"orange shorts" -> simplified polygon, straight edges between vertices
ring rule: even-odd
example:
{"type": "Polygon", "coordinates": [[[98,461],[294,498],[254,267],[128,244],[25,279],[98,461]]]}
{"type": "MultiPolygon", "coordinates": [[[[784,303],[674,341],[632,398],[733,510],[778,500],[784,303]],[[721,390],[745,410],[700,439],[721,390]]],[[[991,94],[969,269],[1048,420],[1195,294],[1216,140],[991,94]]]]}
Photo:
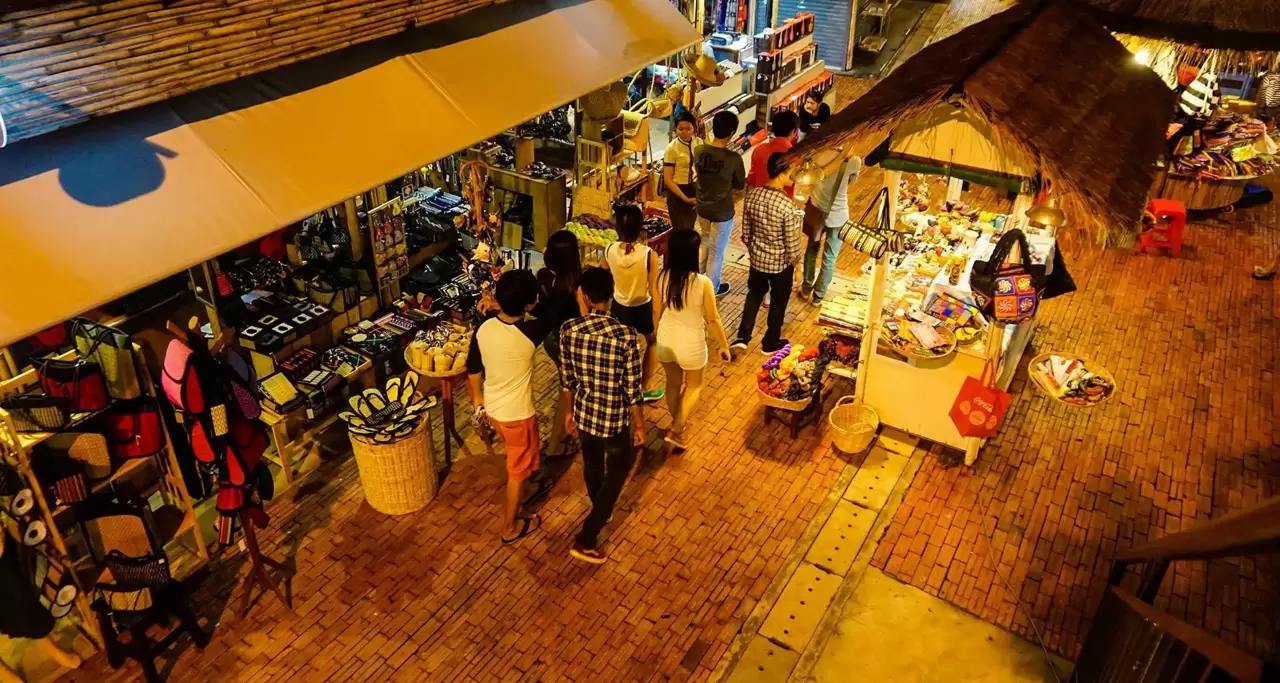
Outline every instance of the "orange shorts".
{"type": "Polygon", "coordinates": [[[539,466],[541,444],[536,418],[532,416],[524,420],[509,422],[502,422],[489,418],[505,444],[508,475],[510,479],[522,481],[529,478],[539,466]]]}

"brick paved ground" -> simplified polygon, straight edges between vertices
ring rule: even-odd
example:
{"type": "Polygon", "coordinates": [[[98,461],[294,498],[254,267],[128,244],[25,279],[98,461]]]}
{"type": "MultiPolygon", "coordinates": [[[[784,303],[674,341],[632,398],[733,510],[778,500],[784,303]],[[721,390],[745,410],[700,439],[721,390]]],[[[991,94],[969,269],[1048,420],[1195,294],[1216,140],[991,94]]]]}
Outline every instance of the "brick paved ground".
{"type": "MultiPolygon", "coordinates": [[[[976,468],[948,467],[935,457],[925,462],[878,550],[874,563],[890,574],[1022,634],[1031,635],[1027,613],[1014,608],[1019,598],[1055,653],[1076,656],[1102,591],[1114,551],[1280,494],[1280,397],[1276,377],[1279,301],[1275,283],[1259,283],[1249,278],[1249,267],[1280,248],[1279,207],[1273,205],[1227,225],[1194,225],[1188,232],[1182,258],[1098,250],[1078,238],[1065,243],[1080,292],[1045,304],[1031,353],[1056,350],[1084,353],[1112,371],[1119,382],[1118,396],[1107,405],[1087,411],[1060,406],[1035,393],[1021,370],[1013,386],[1014,397],[1003,432],[984,449],[976,468]]],[[[1280,556],[1174,564],[1158,604],[1176,615],[1259,654],[1280,655],[1280,556]]]]}
{"type": "MultiPolygon", "coordinates": [[[[572,560],[566,551],[588,508],[578,465],[567,473],[542,509],[543,532],[511,548],[497,542],[504,471],[502,460],[476,455],[458,462],[437,499],[422,512],[398,518],[381,515],[364,504],[354,461],[348,457],[329,463],[301,494],[269,505],[274,524],[261,538],[267,555],[296,557],[294,613],[283,611],[272,596],[261,600],[246,620],[238,619],[239,593],[228,594],[243,567],[238,558],[216,560],[194,599],[200,613],[220,620],[211,645],[202,653],[189,648],[176,662],[171,681],[329,680],[552,681],[705,681],[846,464],[811,427],[793,442],[779,425],[764,427],[752,377],[761,355],[754,354],[722,375],[713,363],[705,410],[694,418],[689,452],[681,457],[651,457],[631,481],[605,541],[611,560],[597,569],[572,560]]],[[[535,382],[545,430],[556,391],[550,361],[539,353],[535,382]]],[[[140,672],[133,664],[113,675],[100,656],[69,677],[72,681],[133,680],[140,672]]],[[[728,324],[737,325],[745,286],[745,269],[731,265],[727,273],[736,290],[721,303],[728,324]]],[[[663,427],[671,421],[664,408],[652,408],[649,417],[663,427]]],[[[817,342],[818,330],[806,325],[796,341],[817,342]]],[[[463,400],[458,416],[469,417],[470,409],[463,400]]],[[[791,317],[817,313],[797,307],[791,317]]]]}

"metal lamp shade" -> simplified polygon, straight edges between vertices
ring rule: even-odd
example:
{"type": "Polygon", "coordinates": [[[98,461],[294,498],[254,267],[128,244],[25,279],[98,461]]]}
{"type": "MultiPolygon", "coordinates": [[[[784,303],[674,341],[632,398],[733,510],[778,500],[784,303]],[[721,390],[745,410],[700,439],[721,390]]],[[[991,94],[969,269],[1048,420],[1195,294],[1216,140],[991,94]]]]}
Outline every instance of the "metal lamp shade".
{"type": "Polygon", "coordinates": [[[1067,224],[1067,216],[1061,208],[1061,200],[1055,197],[1050,197],[1045,201],[1032,207],[1025,214],[1031,224],[1056,229],[1067,224]]]}

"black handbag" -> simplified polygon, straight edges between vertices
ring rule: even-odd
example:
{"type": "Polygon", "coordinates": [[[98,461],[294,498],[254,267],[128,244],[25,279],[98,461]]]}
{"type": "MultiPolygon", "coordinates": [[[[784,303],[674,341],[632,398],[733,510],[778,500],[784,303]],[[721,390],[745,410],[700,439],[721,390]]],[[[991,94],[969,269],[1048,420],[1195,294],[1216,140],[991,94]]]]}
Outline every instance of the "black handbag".
{"type": "Polygon", "coordinates": [[[121,591],[141,590],[148,588],[155,589],[162,588],[172,581],[167,558],[164,554],[153,553],[138,557],[128,556],[118,550],[111,550],[106,556],[104,562],[113,579],[113,589],[121,591]]]}
{"type": "Polygon", "coordinates": [[[890,222],[889,193],[887,188],[882,188],[858,220],[847,222],[840,230],[839,236],[842,241],[848,244],[854,249],[868,255],[874,259],[879,259],[889,252],[900,252],[905,250],[908,234],[894,229],[890,222]],[[874,222],[868,220],[874,211],[877,215],[874,222]]]}
{"type": "Polygon", "coordinates": [[[0,407],[9,413],[17,432],[53,432],[64,428],[68,423],[68,416],[65,401],[45,396],[14,396],[0,401],[0,407]]]}
{"type": "Polygon", "coordinates": [[[1076,291],[1077,287],[1067,268],[1061,249],[1055,245],[1053,267],[1045,278],[1044,289],[1041,293],[1040,300],[1047,300],[1076,291]]]}
{"type": "Polygon", "coordinates": [[[1045,286],[1045,266],[1030,263],[1031,251],[1025,236],[1020,229],[1011,229],[1000,238],[988,260],[975,262],[971,272],[969,284],[976,301],[984,315],[996,322],[1016,324],[1028,320],[1035,314],[1045,286]],[[1024,263],[1010,264],[1006,262],[1015,243],[1019,245],[1024,263]]]}

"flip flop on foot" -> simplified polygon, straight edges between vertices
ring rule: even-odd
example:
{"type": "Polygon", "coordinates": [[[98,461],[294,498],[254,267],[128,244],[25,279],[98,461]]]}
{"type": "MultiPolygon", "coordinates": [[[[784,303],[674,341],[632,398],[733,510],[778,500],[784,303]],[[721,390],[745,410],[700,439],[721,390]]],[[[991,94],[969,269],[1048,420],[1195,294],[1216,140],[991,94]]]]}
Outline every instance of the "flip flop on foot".
{"type": "Polygon", "coordinates": [[[1268,270],[1261,267],[1256,267],[1253,269],[1252,278],[1259,280],[1270,280],[1276,277],[1276,270],[1268,270]]]}
{"type": "Polygon", "coordinates": [[[682,451],[687,450],[687,446],[682,437],[677,435],[672,432],[668,432],[664,437],[663,441],[672,446],[677,451],[682,451]]]}
{"type": "Polygon", "coordinates": [[[502,537],[501,540],[504,545],[511,545],[523,539],[539,529],[541,524],[540,516],[533,515],[528,517],[524,517],[517,520],[521,525],[519,533],[513,538],[502,537]]]}

